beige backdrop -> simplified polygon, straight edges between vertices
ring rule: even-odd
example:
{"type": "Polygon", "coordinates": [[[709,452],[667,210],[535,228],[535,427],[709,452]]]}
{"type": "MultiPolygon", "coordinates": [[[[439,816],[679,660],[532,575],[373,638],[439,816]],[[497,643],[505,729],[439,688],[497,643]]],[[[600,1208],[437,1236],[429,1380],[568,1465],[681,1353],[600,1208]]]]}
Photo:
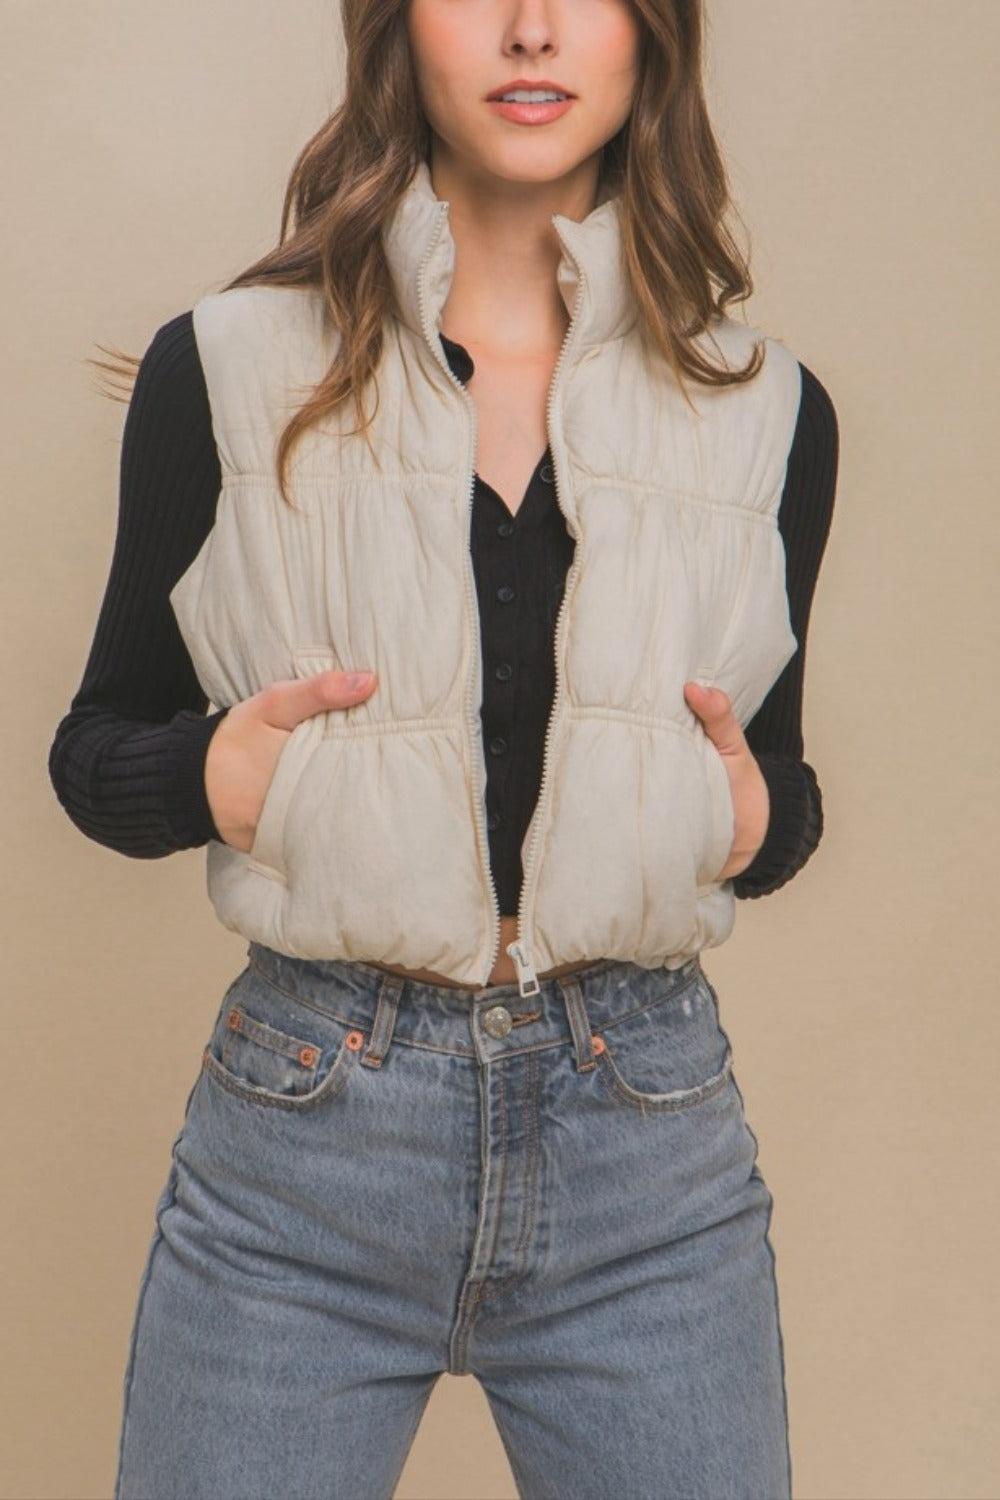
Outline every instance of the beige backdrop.
{"type": "MultiPolygon", "coordinates": [[[[841,420],[839,500],[809,635],[805,736],[824,791],[827,833],[811,865],[779,894],[740,906],[734,937],[707,957],[772,1193],[797,1500],[996,1497],[1000,1492],[997,1362],[997,958],[990,934],[997,839],[995,644],[996,630],[995,333],[986,295],[996,282],[999,3],[987,0],[711,0],[711,94],[752,248],[757,290],[746,315],[783,340],[829,387],[841,420]]],[[[162,7],[119,0],[3,0],[1,95],[4,319],[4,829],[5,1105],[4,1372],[1,1492],[9,1500],[86,1500],[111,1494],[128,1338],[154,1208],[208,1027],[246,946],[217,923],[205,895],[203,850],[151,862],[129,861],[83,838],[58,807],[44,767],[53,731],[79,681],[105,582],[115,532],[121,408],[99,398],[85,361],[99,339],[141,352],[157,327],[271,245],[293,154],[340,97],[341,60],[333,0],[176,0],[162,7]]],[[[500,1500],[516,1490],[476,1381],[442,1377],[397,1490],[401,1500],[500,1500]]]]}

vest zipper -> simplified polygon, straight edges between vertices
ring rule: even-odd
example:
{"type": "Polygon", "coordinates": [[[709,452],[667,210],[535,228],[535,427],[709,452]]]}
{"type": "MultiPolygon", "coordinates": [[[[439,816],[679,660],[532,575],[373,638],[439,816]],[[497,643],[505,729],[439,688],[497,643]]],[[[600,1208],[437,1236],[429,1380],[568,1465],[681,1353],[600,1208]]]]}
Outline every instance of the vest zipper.
{"type": "MultiPolygon", "coordinates": [[[[531,946],[526,938],[525,917],[529,900],[533,899],[543,812],[550,790],[550,755],[557,719],[561,718],[563,687],[561,668],[562,642],[567,605],[579,570],[579,551],[575,549],[573,562],[568,571],[554,632],[555,674],[555,690],[545,736],[540,788],[528,834],[528,847],[522,870],[522,883],[518,911],[517,938],[505,949],[514,962],[518,978],[519,992],[522,997],[538,993],[540,985],[535,971],[531,946]]],[[[579,543],[579,536],[559,500],[558,471],[552,439],[553,416],[558,381],[572,340],[585,286],[585,276],[579,263],[571,256],[577,269],[578,283],[572,314],[551,380],[547,404],[547,428],[553,463],[553,475],[556,497],[575,541],[579,543]]]]}
{"type": "MultiPolygon", "coordinates": [[[[448,205],[443,201],[438,210],[438,225],[418,269],[417,284],[419,313],[424,334],[435,356],[450,380],[459,389],[470,416],[469,439],[467,465],[470,475],[466,536],[470,537],[475,489],[475,464],[478,426],[475,404],[463,383],[454,375],[434,331],[429,328],[424,289],[424,274],[444,228],[448,205]]],[[[491,868],[484,806],[479,806],[475,816],[477,845],[482,870],[486,875],[491,901],[491,954],[484,979],[486,983],[498,956],[501,934],[501,924],[498,895],[491,868]]],[[[480,637],[479,614],[471,552],[468,543],[465,548],[466,566],[464,576],[467,617],[471,635],[477,650],[480,637]]],[[[472,679],[470,674],[467,678],[465,700],[467,727],[473,750],[482,744],[480,715],[473,700],[472,679]]]]}

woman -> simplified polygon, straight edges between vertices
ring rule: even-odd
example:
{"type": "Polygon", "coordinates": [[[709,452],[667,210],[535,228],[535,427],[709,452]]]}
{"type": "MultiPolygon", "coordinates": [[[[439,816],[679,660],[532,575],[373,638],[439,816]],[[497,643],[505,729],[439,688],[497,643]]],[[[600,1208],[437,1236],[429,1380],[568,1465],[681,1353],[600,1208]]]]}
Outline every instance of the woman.
{"type": "Polygon", "coordinates": [[[806,624],[833,503],[838,434],[830,397],[786,349],[723,313],[750,290],[749,272],[721,224],[728,196],[701,89],[701,5],[694,0],[408,0],[345,0],[347,98],[295,164],[277,250],[158,333],[141,366],[126,425],[118,544],[84,681],[54,739],[49,766],[59,798],[84,832],[136,858],[207,843],[209,893],[222,922],[249,939],[248,964],[224,995],[178,1135],[141,1289],[128,1367],[116,1497],[390,1497],[439,1373],[473,1373],[483,1384],[523,1497],[775,1497],[791,1493],[784,1375],[766,1189],[701,951],[729,935],[736,899],[774,891],[803,865],[821,836],[820,790],[801,753],[801,693],[806,624]]]}

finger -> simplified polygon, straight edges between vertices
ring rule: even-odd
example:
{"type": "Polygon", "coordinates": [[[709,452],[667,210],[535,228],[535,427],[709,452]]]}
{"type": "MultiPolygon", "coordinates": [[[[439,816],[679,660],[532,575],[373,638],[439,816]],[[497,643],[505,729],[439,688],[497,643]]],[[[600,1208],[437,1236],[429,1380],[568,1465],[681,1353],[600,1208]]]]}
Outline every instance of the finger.
{"type": "Polygon", "coordinates": [[[704,686],[694,681],[684,684],[684,694],[689,706],[701,721],[707,733],[721,753],[736,754],[744,749],[745,741],[742,729],[733,713],[728,695],[722,689],[704,686]]]}
{"type": "Polygon", "coordinates": [[[265,722],[275,727],[291,730],[304,719],[324,711],[349,708],[369,697],[377,685],[377,676],[371,672],[348,672],[340,670],[326,670],[301,680],[297,679],[271,684],[262,696],[261,710],[265,722]]]}

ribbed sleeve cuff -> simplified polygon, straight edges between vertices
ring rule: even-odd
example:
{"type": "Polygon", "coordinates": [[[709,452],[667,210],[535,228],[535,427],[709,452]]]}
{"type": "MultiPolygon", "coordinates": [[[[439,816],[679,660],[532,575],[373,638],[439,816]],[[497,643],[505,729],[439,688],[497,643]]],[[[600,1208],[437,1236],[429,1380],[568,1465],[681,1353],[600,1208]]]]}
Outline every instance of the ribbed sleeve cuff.
{"type": "Polygon", "coordinates": [[[733,893],[739,899],[756,898],[777,890],[802,868],[817,847],[823,832],[822,800],[815,772],[807,763],[788,756],[760,752],[756,757],[767,784],[770,802],[770,818],[764,842],[749,866],[733,879],[733,893]]]}
{"type": "Polygon", "coordinates": [[[179,849],[204,845],[211,839],[222,841],[211,814],[205,783],[205,765],[210,741],[219,722],[229,710],[224,708],[206,716],[183,709],[171,721],[170,746],[171,773],[165,787],[165,813],[179,849]]]}

